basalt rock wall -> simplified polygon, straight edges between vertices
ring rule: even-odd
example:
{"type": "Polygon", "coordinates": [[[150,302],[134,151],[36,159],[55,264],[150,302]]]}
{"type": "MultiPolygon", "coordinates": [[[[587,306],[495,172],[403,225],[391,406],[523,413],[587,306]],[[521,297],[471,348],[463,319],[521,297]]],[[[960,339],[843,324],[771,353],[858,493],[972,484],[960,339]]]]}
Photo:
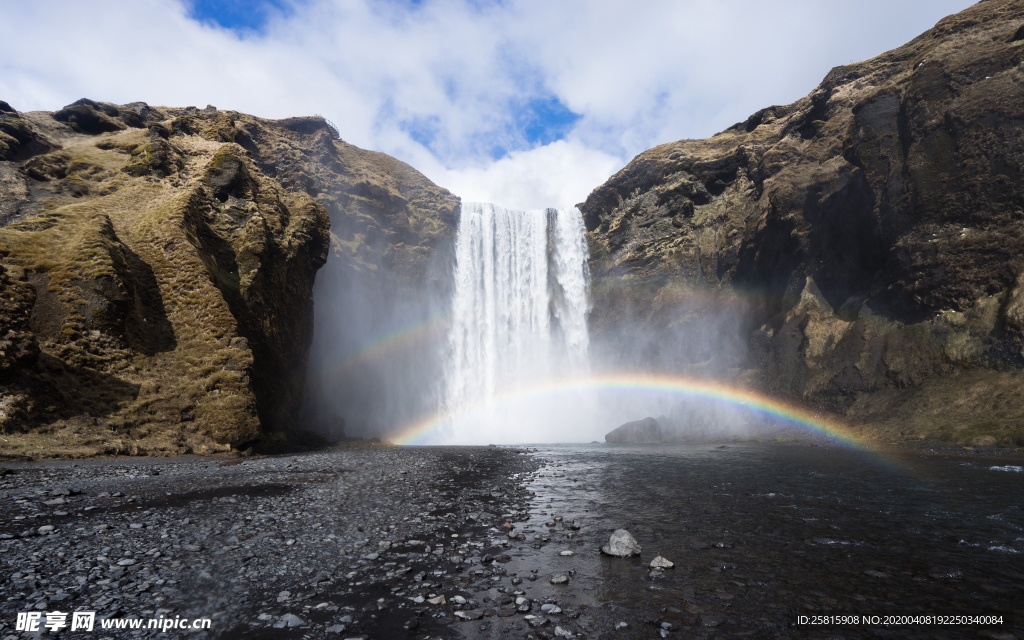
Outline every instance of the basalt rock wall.
{"type": "Polygon", "coordinates": [[[790,105],[768,107],[711,138],[667,143],[641,154],[581,203],[591,247],[595,305],[590,328],[598,355],[628,360],[627,365],[714,376],[780,395],[838,414],[882,438],[933,436],[978,443],[1024,441],[1024,179],[1024,4],[1018,0],[987,0],[944,20],[909,44],[866,61],[833,69],[812,93],[790,105]]]}

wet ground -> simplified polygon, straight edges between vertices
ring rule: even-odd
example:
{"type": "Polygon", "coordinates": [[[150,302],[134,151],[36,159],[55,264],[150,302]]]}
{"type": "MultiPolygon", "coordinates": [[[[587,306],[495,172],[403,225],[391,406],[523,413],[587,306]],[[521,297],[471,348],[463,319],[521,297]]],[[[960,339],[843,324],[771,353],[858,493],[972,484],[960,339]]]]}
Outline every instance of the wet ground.
{"type": "Polygon", "coordinates": [[[376,448],[246,460],[132,459],[8,464],[0,482],[0,638],[40,637],[14,630],[18,611],[96,610],[100,619],[210,617],[209,631],[58,631],[58,637],[323,638],[880,638],[1024,638],[1024,471],[1019,456],[925,455],[923,451],[876,454],[810,444],[714,444],[541,446],[534,448],[376,448]],[[617,528],[627,529],[643,547],[639,558],[608,558],[597,551],[617,528]],[[652,573],[648,565],[659,554],[676,566],[652,573]],[[941,620],[921,616],[972,616],[941,620]]]}
{"type": "Polygon", "coordinates": [[[540,596],[561,595],[561,603],[574,608],[587,604],[586,627],[597,637],[980,638],[1024,638],[1024,475],[1020,460],[965,455],[924,457],[918,452],[865,453],[837,447],[753,443],[722,445],[548,446],[534,454],[547,464],[530,487],[537,493],[527,528],[552,531],[553,542],[509,569],[521,571],[536,563],[550,574],[575,570],[571,598],[564,587],[541,586],[540,596]],[[600,556],[597,548],[619,526],[631,532],[643,547],[641,558],[615,559],[600,556]],[[971,624],[935,624],[922,616],[981,616],[971,624]],[[657,554],[673,561],[676,567],[651,574],[648,565],[657,554]],[[564,523],[575,519],[581,526],[579,532],[563,531],[564,523]],[[554,514],[564,519],[554,527],[544,527],[554,514]],[[575,551],[571,557],[557,555],[562,548],[575,551]],[[1002,619],[1001,625],[975,622],[1002,619]]]}

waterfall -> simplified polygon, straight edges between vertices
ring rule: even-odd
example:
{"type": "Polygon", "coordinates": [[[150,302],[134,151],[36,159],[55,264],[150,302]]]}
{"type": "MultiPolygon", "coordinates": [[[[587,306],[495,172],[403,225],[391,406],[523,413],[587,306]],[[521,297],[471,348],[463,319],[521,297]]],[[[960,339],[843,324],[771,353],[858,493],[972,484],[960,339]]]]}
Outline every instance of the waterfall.
{"type": "Polygon", "coordinates": [[[467,416],[451,425],[447,440],[459,442],[559,440],[550,429],[552,421],[560,422],[561,433],[575,432],[574,425],[588,419],[578,402],[567,408],[565,397],[551,403],[534,399],[506,406],[501,401],[525,386],[535,389],[559,378],[579,376],[589,372],[587,327],[589,275],[583,221],[579,209],[515,211],[488,204],[464,203],[456,241],[456,267],[443,394],[443,410],[454,416],[467,416]]]}

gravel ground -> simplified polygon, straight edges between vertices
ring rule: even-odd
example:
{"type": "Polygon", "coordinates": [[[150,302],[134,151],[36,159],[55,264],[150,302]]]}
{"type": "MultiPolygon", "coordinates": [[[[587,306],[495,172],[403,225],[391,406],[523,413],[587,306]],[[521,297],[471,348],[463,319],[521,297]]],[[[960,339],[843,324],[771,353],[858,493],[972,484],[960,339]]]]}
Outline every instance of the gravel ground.
{"type": "Polygon", "coordinates": [[[58,630],[60,637],[321,638],[408,638],[489,636],[501,620],[501,637],[580,636],[572,622],[579,613],[558,610],[560,627],[544,617],[558,604],[523,597],[520,584],[538,581],[537,571],[514,575],[507,568],[522,565],[523,556],[551,541],[547,531],[528,537],[514,523],[529,519],[530,483],[541,464],[524,450],[492,447],[428,448],[375,447],[278,457],[221,460],[132,458],[5,464],[0,481],[0,638],[41,637],[15,630],[18,611],[48,612],[96,611],[94,632],[58,630]],[[210,630],[100,630],[101,620],[127,618],[212,619],[210,630]]]}
{"type": "MultiPolygon", "coordinates": [[[[530,450],[493,447],[412,448],[369,447],[266,458],[152,458],[4,463],[0,469],[0,640],[34,637],[111,638],[358,638],[379,640],[440,638],[495,639],[589,638],[599,640],[669,637],[692,638],[754,633],[754,637],[819,637],[784,623],[805,610],[791,595],[776,602],[775,577],[743,580],[731,568],[747,550],[751,567],[786,546],[770,536],[738,547],[729,542],[739,531],[784,528],[779,510],[757,511],[757,491],[725,498],[731,507],[719,506],[718,476],[746,468],[712,465],[703,477],[669,481],[659,475],[653,450],[624,466],[629,451],[530,450]],[[95,631],[16,632],[18,612],[95,611],[95,631]],[[619,526],[636,533],[645,550],[642,558],[608,559],[598,549],[619,526]],[[191,620],[210,618],[207,630],[101,629],[103,621],[191,620]],[[647,566],[655,555],[665,555],[678,566],[665,572],[647,566]],[[725,594],[742,584],[746,595],[725,594]]],[[[961,451],[950,461],[965,474],[962,461],[990,457],[961,451]]],[[[810,536],[801,520],[797,531],[782,536],[787,544],[810,536]]],[[[838,450],[793,446],[831,461],[838,450]]],[[[766,564],[766,575],[779,573],[789,560],[766,564]]],[[[707,460],[731,447],[708,445],[707,460]]],[[[700,474],[694,463],[673,469],[700,474]]],[[[998,463],[1020,465],[1016,457],[1003,456],[998,463]]],[[[922,461],[937,452],[908,452],[922,461]]],[[[851,603],[840,611],[861,610],[851,603]]]]}

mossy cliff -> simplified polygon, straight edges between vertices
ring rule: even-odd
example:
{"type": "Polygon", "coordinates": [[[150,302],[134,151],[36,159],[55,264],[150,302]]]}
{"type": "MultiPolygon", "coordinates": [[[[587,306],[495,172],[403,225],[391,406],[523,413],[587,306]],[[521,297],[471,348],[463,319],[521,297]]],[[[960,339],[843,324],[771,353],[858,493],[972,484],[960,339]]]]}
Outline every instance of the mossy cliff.
{"type": "Polygon", "coordinates": [[[1024,444],[1024,44],[1024,1],[988,0],[943,20],[912,42],[870,60],[833,69],[810,95],[790,105],[768,107],[709,139],[676,141],[644,152],[581,203],[591,244],[595,303],[591,329],[596,346],[637,355],[635,365],[716,376],[769,391],[841,415],[867,432],[888,439],[934,436],[963,442],[1024,444]]]}
{"type": "MultiPolygon", "coordinates": [[[[81,100],[56,112],[20,113],[0,101],[0,454],[17,455],[214,452],[284,438],[296,431],[312,328],[312,286],[330,248],[329,212],[340,219],[362,216],[365,208],[352,203],[386,200],[411,170],[393,159],[344,144],[326,121],[318,117],[270,120],[214,109],[151,107],[142,103],[118,105],[81,100]]],[[[420,212],[403,245],[391,251],[393,261],[416,264],[422,242],[429,242],[432,211],[420,212]]],[[[334,249],[357,261],[363,246],[350,238],[337,238],[334,249]]],[[[369,236],[376,225],[400,230],[403,221],[366,218],[363,225],[369,236]]]]}

